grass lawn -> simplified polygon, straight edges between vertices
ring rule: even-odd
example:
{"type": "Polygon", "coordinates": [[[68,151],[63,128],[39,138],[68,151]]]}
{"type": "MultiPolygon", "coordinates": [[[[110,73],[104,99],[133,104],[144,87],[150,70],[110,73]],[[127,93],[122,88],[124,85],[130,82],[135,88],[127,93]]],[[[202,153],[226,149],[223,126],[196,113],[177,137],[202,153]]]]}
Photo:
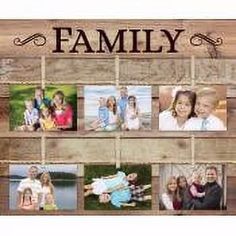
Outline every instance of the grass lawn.
{"type": "MultiPolygon", "coordinates": [[[[28,99],[33,99],[36,86],[26,85],[11,85],[10,88],[10,130],[15,130],[15,128],[23,124],[24,120],[23,114],[25,110],[25,108],[24,101],[28,99]]],[[[67,85],[58,85],[60,86],[55,85],[51,85],[46,87],[45,92],[45,96],[50,99],[52,99],[52,95],[57,91],[59,90],[63,91],[66,97],[66,101],[72,106],[74,114],[73,119],[73,130],[76,130],[77,125],[77,90],[75,86],[67,85]]]]}
{"type": "MultiPolygon", "coordinates": [[[[120,169],[116,170],[115,166],[107,165],[90,165],[85,167],[85,171],[84,184],[89,184],[91,183],[93,178],[98,178],[102,176],[112,175],[117,173],[118,170],[125,171],[126,175],[130,173],[135,172],[138,174],[138,183],[136,184],[150,184],[151,182],[151,166],[149,165],[122,165],[120,169]]],[[[143,202],[138,202],[136,203],[136,207],[125,207],[118,209],[110,204],[111,203],[103,204],[99,203],[98,198],[98,196],[94,195],[92,195],[85,198],[85,210],[140,210],[150,210],[151,208],[151,201],[143,202]]],[[[148,195],[152,194],[151,193],[151,189],[150,189],[145,192],[148,195]]]]}

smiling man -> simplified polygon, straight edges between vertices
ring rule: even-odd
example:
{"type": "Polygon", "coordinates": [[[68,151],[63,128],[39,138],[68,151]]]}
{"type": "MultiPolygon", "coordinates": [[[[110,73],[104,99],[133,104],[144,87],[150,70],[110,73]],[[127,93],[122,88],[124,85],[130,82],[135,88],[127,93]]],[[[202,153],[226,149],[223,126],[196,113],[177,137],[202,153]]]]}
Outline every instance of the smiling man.
{"type": "Polygon", "coordinates": [[[221,207],[222,189],[218,183],[217,184],[218,175],[217,168],[214,166],[210,166],[206,168],[205,176],[206,178],[206,183],[204,187],[205,195],[206,196],[202,199],[204,200],[194,199],[192,200],[193,208],[193,209],[198,210],[220,210],[221,207]]]}

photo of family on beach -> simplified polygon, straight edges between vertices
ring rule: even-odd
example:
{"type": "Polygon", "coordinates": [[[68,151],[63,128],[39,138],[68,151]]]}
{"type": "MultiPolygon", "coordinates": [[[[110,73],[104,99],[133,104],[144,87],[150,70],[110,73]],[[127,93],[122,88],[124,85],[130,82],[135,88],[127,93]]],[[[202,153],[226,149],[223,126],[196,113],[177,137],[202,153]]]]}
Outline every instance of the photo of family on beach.
{"type": "Polygon", "coordinates": [[[175,164],[163,164],[160,168],[160,190],[159,203],[161,210],[222,210],[226,209],[225,194],[224,188],[226,188],[225,179],[224,166],[220,165],[207,165],[203,164],[199,165],[175,164]]]}
{"type": "Polygon", "coordinates": [[[151,166],[145,165],[139,165],[123,166],[118,169],[111,165],[89,165],[85,167],[84,197],[85,199],[85,210],[150,210],[151,208],[152,197],[151,184],[151,166]]]}
{"type": "Polygon", "coordinates": [[[44,89],[40,87],[31,86],[25,85],[10,85],[10,131],[52,131],[75,130],[77,129],[77,90],[75,86],[65,85],[52,85],[48,86],[44,89]]]}
{"type": "Polygon", "coordinates": [[[68,210],[77,210],[77,165],[46,165],[42,166],[38,165],[10,165],[9,169],[10,173],[10,188],[9,192],[10,198],[10,210],[37,211],[45,211],[68,210]]]}
{"type": "Polygon", "coordinates": [[[114,86],[85,86],[84,90],[85,104],[85,130],[104,131],[115,131],[146,130],[151,130],[151,86],[122,86],[118,89],[114,86]]]}
{"type": "Polygon", "coordinates": [[[227,130],[227,111],[226,88],[225,86],[197,86],[193,88],[189,86],[161,86],[159,90],[159,104],[160,108],[159,119],[159,130],[164,131],[223,131],[227,130]]]}

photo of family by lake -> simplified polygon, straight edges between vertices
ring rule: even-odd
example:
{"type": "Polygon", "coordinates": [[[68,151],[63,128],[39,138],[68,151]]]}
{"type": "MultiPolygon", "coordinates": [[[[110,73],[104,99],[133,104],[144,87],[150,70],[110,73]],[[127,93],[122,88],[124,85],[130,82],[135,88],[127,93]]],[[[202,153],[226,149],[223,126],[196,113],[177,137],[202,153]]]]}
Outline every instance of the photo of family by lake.
{"type": "Polygon", "coordinates": [[[222,210],[226,209],[225,194],[226,185],[225,176],[224,166],[220,165],[209,165],[203,164],[199,165],[175,164],[163,164],[160,168],[160,193],[159,200],[160,210],[222,210]]]}
{"type": "Polygon", "coordinates": [[[85,167],[84,195],[85,200],[84,202],[85,206],[85,210],[150,210],[152,205],[151,176],[151,166],[147,165],[137,165],[121,166],[121,168],[117,169],[112,165],[89,165],[85,167]]]}
{"type": "Polygon", "coordinates": [[[77,129],[77,91],[76,86],[64,85],[50,85],[43,89],[39,87],[28,85],[10,85],[10,131],[52,131],[75,130],[77,129]]]}
{"type": "Polygon", "coordinates": [[[45,211],[68,210],[77,210],[77,165],[64,165],[58,164],[56,165],[10,165],[9,169],[10,177],[10,185],[9,192],[10,200],[9,205],[10,210],[37,211],[45,211]]]}
{"type": "Polygon", "coordinates": [[[151,92],[151,86],[122,86],[118,89],[114,86],[84,86],[85,107],[84,105],[85,113],[85,130],[104,131],[115,131],[146,130],[151,130],[151,103],[152,99],[151,92]]]}
{"type": "Polygon", "coordinates": [[[193,89],[189,86],[160,86],[159,93],[159,104],[160,108],[159,119],[159,130],[164,131],[223,131],[227,130],[227,113],[226,86],[219,86],[195,86],[193,89]]]}

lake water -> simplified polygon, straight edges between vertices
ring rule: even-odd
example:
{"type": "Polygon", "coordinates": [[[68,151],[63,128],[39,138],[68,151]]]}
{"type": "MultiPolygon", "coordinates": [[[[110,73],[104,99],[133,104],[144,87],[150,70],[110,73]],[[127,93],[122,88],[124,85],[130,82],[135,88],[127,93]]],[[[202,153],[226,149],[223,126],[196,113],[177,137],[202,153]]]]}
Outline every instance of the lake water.
{"type": "MultiPolygon", "coordinates": [[[[55,194],[56,202],[58,209],[63,210],[70,210],[77,209],[77,184],[76,180],[63,181],[59,180],[60,181],[53,181],[54,186],[55,190],[55,194]]],[[[17,193],[17,189],[20,182],[20,180],[11,180],[10,183],[10,209],[16,209],[17,193]]]]}

